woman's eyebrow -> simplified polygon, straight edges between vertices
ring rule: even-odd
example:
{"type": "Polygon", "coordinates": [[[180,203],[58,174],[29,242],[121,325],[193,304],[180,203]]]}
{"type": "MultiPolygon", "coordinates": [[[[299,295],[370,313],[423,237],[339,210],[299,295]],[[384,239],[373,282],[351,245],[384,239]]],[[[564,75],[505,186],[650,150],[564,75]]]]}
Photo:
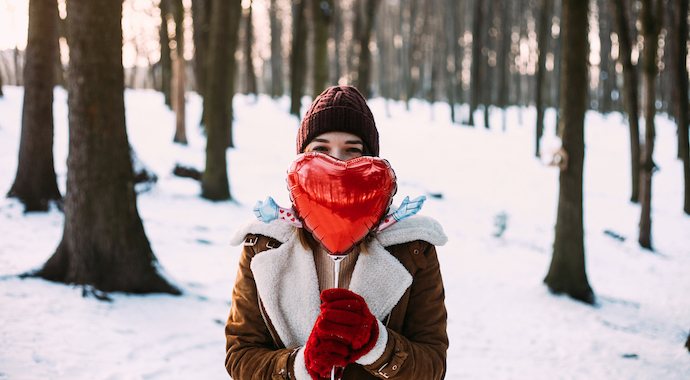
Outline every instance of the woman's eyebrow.
{"type": "Polygon", "coordinates": [[[347,141],[344,143],[349,144],[356,144],[363,145],[363,142],[360,140],[350,140],[352,141],[347,141]]]}

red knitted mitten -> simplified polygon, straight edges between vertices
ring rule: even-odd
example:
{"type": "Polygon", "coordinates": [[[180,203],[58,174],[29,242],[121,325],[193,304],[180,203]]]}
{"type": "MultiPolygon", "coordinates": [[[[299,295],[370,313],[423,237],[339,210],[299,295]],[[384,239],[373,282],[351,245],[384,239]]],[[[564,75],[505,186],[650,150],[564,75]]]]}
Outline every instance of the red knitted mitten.
{"type": "Polygon", "coordinates": [[[344,344],[336,340],[324,339],[319,338],[317,331],[318,321],[322,319],[320,316],[305,346],[304,352],[306,368],[313,380],[330,380],[332,368],[335,366],[340,378],[344,367],[348,364],[347,358],[349,353],[349,348],[344,344]]]}
{"type": "Polygon", "coordinates": [[[332,339],[347,345],[349,352],[347,360],[351,363],[368,353],[375,345],[379,335],[377,319],[371,313],[364,299],[360,296],[346,289],[335,288],[323,291],[321,297],[323,302],[321,306],[321,314],[314,328],[322,339],[332,339]]]}

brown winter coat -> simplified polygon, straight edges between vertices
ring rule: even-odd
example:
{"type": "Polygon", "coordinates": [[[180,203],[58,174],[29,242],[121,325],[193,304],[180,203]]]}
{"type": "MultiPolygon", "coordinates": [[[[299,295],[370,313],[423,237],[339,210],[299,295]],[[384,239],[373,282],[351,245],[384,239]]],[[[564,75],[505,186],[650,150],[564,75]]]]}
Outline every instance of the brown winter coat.
{"type": "MultiPolygon", "coordinates": [[[[389,338],[383,356],[371,365],[350,364],[345,370],[343,380],[390,378],[405,380],[443,379],[446,369],[446,353],[448,346],[446,327],[447,316],[444,301],[444,291],[435,246],[420,240],[385,247],[387,251],[400,262],[412,276],[412,283],[382,322],[387,328],[389,338]]],[[[248,234],[246,238],[233,291],[231,312],[225,329],[226,337],[226,369],[234,380],[265,379],[295,379],[294,362],[299,346],[285,347],[274,327],[258,294],[253,272],[250,266],[253,258],[263,252],[281,246],[279,241],[265,236],[248,234]]]]}

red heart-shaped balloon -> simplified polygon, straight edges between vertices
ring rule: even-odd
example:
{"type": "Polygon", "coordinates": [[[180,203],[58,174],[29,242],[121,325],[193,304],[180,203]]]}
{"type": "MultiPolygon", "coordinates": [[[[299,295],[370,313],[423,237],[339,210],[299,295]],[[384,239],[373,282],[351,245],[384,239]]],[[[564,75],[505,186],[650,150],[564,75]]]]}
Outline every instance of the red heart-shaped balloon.
{"type": "Polygon", "coordinates": [[[287,181],[293,205],[304,225],[323,246],[333,255],[345,254],[361,241],[371,230],[377,226],[389,207],[397,189],[395,174],[387,160],[376,157],[365,156],[343,161],[318,152],[307,152],[297,156],[288,172],[287,181]]]}

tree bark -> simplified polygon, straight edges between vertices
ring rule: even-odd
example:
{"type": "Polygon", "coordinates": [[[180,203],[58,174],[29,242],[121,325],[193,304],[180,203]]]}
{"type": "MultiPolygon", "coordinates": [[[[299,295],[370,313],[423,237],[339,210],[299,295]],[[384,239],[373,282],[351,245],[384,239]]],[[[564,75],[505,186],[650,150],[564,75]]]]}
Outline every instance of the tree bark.
{"type": "Polygon", "coordinates": [[[172,0],[172,7],[176,28],[175,37],[176,47],[173,53],[173,107],[176,117],[176,129],[173,141],[185,145],[187,144],[186,131],[186,86],[186,61],[184,57],[184,18],[185,10],[182,0],[172,0]]]}
{"type": "Polygon", "coordinates": [[[334,47],[335,45],[333,61],[334,63],[332,77],[334,83],[339,83],[342,76],[341,59],[341,51],[343,36],[344,25],[342,4],[341,0],[333,0],[333,12],[334,34],[334,47]]]}
{"type": "Polygon", "coordinates": [[[203,97],[205,93],[206,75],[206,58],[208,47],[210,28],[211,0],[192,0],[193,33],[194,51],[194,67],[196,90],[199,95],[203,97]]]}
{"type": "Polygon", "coordinates": [[[312,0],[312,15],[314,31],[314,47],[313,51],[314,57],[313,82],[313,93],[315,97],[327,88],[329,81],[329,68],[328,41],[330,34],[330,25],[332,21],[333,11],[333,0],[312,0]]]}
{"type": "Polygon", "coordinates": [[[456,29],[458,22],[458,15],[456,2],[452,0],[447,0],[444,7],[445,11],[444,19],[446,26],[445,30],[446,42],[448,49],[446,54],[448,63],[445,67],[447,72],[448,80],[446,84],[447,97],[451,115],[451,121],[454,125],[456,121],[455,109],[457,94],[456,94],[458,82],[457,77],[460,71],[456,66],[458,59],[457,55],[459,51],[458,36],[459,34],[456,29]]]}
{"type": "Polygon", "coordinates": [[[292,46],[290,58],[290,75],[291,97],[291,106],[290,113],[300,118],[301,116],[301,99],[304,94],[304,89],[306,77],[307,49],[307,26],[305,20],[306,6],[305,4],[307,0],[293,0],[292,13],[293,11],[293,28],[292,46]]]}
{"type": "Polygon", "coordinates": [[[18,199],[25,205],[25,212],[38,211],[47,211],[51,201],[57,201],[60,208],[62,199],[58,186],[54,168],[53,145],[54,124],[53,119],[53,91],[56,73],[54,63],[59,55],[57,38],[58,11],[56,0],[30,0],[29,5],[29,28],[26,55],[24,97],[22,120],[22,128],[17,172],[15,181],[7,196],[18,199]]]}
{"type": "Polygon", "coordinates": [[[615,79],[615,68],[610,59],[612,46],[609,8],[605,5],[611,0],[598,0],[599,22],[600,56],[600,86],[602,92],[598,108],[602,113],[607,114],[613,111],[613,102],[612,95],[615,79]]]}
{"type": "Polygon", "coordinates": [[[622,65],[623,71],[623,95],[625,107],[628,117],[630,136],[631,168],[631,202],[635,203],[639,202],[640,170],[640,145],[638,91],[638,79],[636,69],[631,60],[632,48],[632,40],[629,35],[628,18],[626,15],[626,8],[624,0],[613,0],[614,12],[614,26],[618,35],[619,45],[618,61],[622,65]]]}
{"type": "Polygon", "coordinates": [[[645,121],[645,139],[642,151],[642,159],[640,177],[641,182],[640,189],[641,214],[639,226],[639,244],[644,248],[652,250],[651,235],[651,210],[652,188],[652,175],[655,169],[655,165],[653,161],[653,155],[655,135],[655,129],[654,118],[656,114],[656,93],[655,86],[658,73],[657,51],[658,47],[658,38],[663,22],[663,0],[641,0],[640,20],[644,42],[643,59],[643,78],[644,98],[643,105],[645,121]]]}
{"type": "Polygon", "coordinates": [[[232,90],[229,86],[232,66],[227,63],[235,60],[235,53],[237,34],[233,29],[238,30],[241,12],[241,2],[229,2],[225,0],[213,0],[213,13],[211,19],[211,29],[209,51],[208,80],[206,85],[207,95],[204,99],[204,107],[207,111],[206,133],[207,137],[206,156],[206,165],[202,180],[202,197],[211,200],[217,201],[231,199],[228,177],[226,155],[228,136],[231,130],[232,118],[227,106],[232,90]]]}
{"type": "Polygon", "coordinates": [[[483,66],[481,60],[481,52],[483,45],[482,41],[483,19],[483,11],[482,9],[483,1],[479,0],[475,0],[472,33],[472,59],[471,63],[470,104],[470,112],[468,124],[474,127],[474,113],[478,106],[481,95],[481,88],[480,79],[482,75],[481,71],[483,66]]]}
{"type": "Polygon", "coordinates": [[[246,72],[245,70],[246,84],[245,94],[257,94],[257,80],[254,68],[253,61],[254,28],[253,25],[253,0],[250,0],[249,7],[246,17],[245,30],[245,53],[244,55],[246,72]]]}
{"type": "Polygon", "coordinates": [[[408,28],[407,35],[407,61],[405,69],[406,81],[406,95],[405,97],[407,110],[409,110],[409,102],[416,94],[416,90],[421,74],[420,60],[421,54],[420,48],[421,42],[420,32],[419,28],[420,26],[417,20],[419,17],[419,0],[410,0],[409,11],[409,18],[407,24],[408,28]]]}
{"type": "Polygon", "coordinates": [[[677,0],[678,9],[675,15],[676,33],[677,33],[676,46],[677,51],[675,64],[676,76],[679,80],[678,84],[675,88],[677,92],[676,97],[678,101],[677,117],[678,123],[678,139],[679,143],[678,154],[679,158],[683,161],[684,171],[684,212],[690,215],[690,158],[689,129],[690,105],[688,97],[689,84],[688,81],[688,71],[686,66],[688,51],[687,47],[688,37],[688,4],[687,0],[677,0]]]}
{"type": "Polygon", "coordinates": [[[536,76],[536,87],[535,102],[537,114],[535,144],[535,156],[540,157],[540,141],[543,135],[544,125],[544,112],[546,106],[544,100],[545,85],[544,84],[546,73],[546,59],[548,43],[551,31],[551,16],[552,0],[541,0],[540,5],[540,16],[538,38],[538,62],[536,76]]]}
{"type": "Polygon", "coordinates": [[[126,132],[124,100],[124,78],[122,62],[122,30],[121,26],[122,2],[105,0],[69,0],[66,6],[69,14],[70,56],[70,73],[68,85],[69,122],[70,126],[67,189],[65,200],[65,219],[63,239],[54,254],[36,275],[52,281],[92,286],[99,290],[135,293],[165,292],[175,294],[181,293],[157,273],[156,262],[137,210],[130,150],[126,132]]]}
{"type": "Polygon", "coordinates": [[[486,49],[486,55],[482,50],[482,62],[481,79],[480,83],[482,83],[481,99],[484,106],[484,125],[485,129],[491,129],[490,108],[493,104],[494,86],[494,72],[493,74],[494,68],[490,64],[490,52],[494,51],[494,47],[495,39],[491,36],[490,31],[493,25],[494,13],[494,6],[495,0],[486,2],[486,8],[484,13],[485,23],[483,32],[483,50],[486,49]]]}
{"type": "Polygon", "coordinates": [[[235,54],[238,48],[239,42],[239,33],[241,25],[242,13],[241,3],[240,6],[234,6],[230,8],[230,26],[229,35],[226,42],[228,51],[232,52],[227,63],[229,72],[227,82],[228,94],[225,101],[229,116],[228,130],[226,134],[227,140],[227,148],[234,148],[232,123],[234,119],[234,110],[233,103],[234,97],[237,92],[237,88],[236,84],[238,75],[238,69],[239,63],[235,58],[235,54]]]}
{"type": "Polygon", "coordinates": [[[270,0],[269,16],[271,31],[271,41],[270,45],[271,49],[271,56],[270,60],[271,70],[271,88],[270,93],[272,98],[278,98],[284,94],[283,80],[282,47],[281,37],[282,35],[282,25],[278,15],[278,8],[276,2],[277,0],[270,0]]]}
{"type": "Polygon", "coordinates": [[[510,92],[510,61],[509,57],[511,45],[511,23],[513,19],[511,16],[509,1],[504,0],[499,1],[499,7],[501,14],[501,30],[500,47],[498,55],[497,67],[498,73],[498,91],[497,106],[503,109],[503,119],[502,126],[504,132],[506,130],[507,116],[506,118],[508,103],[508,96],[510,92]]]}
{"type": "Polygon", "coordinates": [[[369,46],[373,33],[376,10],[380,0],[365,0],[364,17],[362,27],[360,31],[359,42],[360,50],[358,71],[357,80],[357,87],[367,99],[373,96],[373,89],[370,82],[371,80],[371,51],[369,46]]]}
{"type": "Polygon", "coordinates": [[[583,215],[583,187],[584,137],[584,120],[588,87],[588,70],[587,59],[589,52],[587,36],[588,26],[588,2],[577,0],[563,0],[563,18],[562,22],[563,60],[562,74],[563,88],[561,100],[563,131],[563,148],[567,154],[567,162],[560,174],[560,187],[553,256],[549,272],[544,280],[550,291],[556,294],[564,293],[575,299],[590,304],[594,304],[594,294],[588,282],[585,267],[583,215]]]}
{"type": "Polygon", "coordinates": [[[160,40],[161,55],[159,63],[161,70],[161,90],[164,94],[165,104],[172,109],[172,62],[168,26],[167,22],[168,14],[170,14],[170,0],[160,0],[161,23],[159,36],[160,40]]]}

